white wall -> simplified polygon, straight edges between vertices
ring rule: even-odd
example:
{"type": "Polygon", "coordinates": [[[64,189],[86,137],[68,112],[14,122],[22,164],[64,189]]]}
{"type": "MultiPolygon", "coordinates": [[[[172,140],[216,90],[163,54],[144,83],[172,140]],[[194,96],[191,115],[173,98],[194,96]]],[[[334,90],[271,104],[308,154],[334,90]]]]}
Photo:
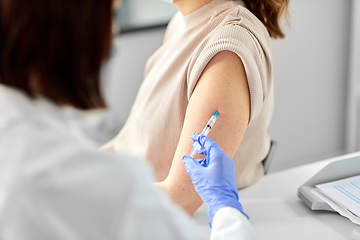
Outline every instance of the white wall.
{"type": "Polygon", "coordinates": [[[347,97],[348,102],[347,107],[347,127],[346,148],[348,152],[360,150],[360,124],[357,123],[360,122],[360,43],[360,1],[353,0],[352,9],[352,22],[351,26],[350,57],[349,70],[348,93],[347,97]]]}
{"type": "Polygon", "coordinates": [[[132,28],[163,24],[163,23],[168,21],[177,11],[177,9],[174,4],[171,4],[163,1],[157,0],[122,0],[122,5],[120,9],[119,8],[118,19],[122,27],[126,29],[127,28],[132,27],[132,28]]]}
{"type": "MultiPolygon", "coordinates": [[[[274,40],[274,47],[276,99],[275,110],[270,130],[273,137],[279,144],[272,167],[273,171],[314,161],[344,153],[345,149],[346,115],[347,100],[346,96],[348,75],[351,6],[352,0],[292,0],[290,9],[291,25],[286,31],[287,37],[283,40],[274,40]]],[[[119,53],[110,63],[107,75],[107,93],[112,115],[117,117],[119,124],[124,121],[129,111],[139,85],[141,83],[145,61],[160,44],[163,34],[163,29],[156,29],[147,31],[123,34],[117,42],[120,47],[119,53]]]]}
{"type": "Polygon", "coordinates": [[[291,0],[291,25],[284,40],[274,41],[275,79],[276,101],[274,114],[270,130],[274,139],[280,142],[276,156],[276,161],[273,165],[273,169],[280,169],[342,154],[345,150],[346,96],[348,74],[351,1],[347,0],[318,0],[314,1],[306,0],[291,0]]]}

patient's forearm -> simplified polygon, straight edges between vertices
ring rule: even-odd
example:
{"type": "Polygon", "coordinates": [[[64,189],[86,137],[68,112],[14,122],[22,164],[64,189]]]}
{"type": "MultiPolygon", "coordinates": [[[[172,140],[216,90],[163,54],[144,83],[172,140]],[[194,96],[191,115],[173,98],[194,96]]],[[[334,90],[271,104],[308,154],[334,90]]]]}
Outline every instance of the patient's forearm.
{"type": "Polygon", "coordinates": [[[195,190],[192,186],[192,182],[189,189],[189,187],[187,187],[183,188],[178,185],[175,184],[165,180],[166,181],[160,182],[156,182],[155,185],[164,191],[168,193],[172,201],[179,206],[184,210],[191,216],[193,216],[194,212],[203,204],[203,202],[195,190]]]}
{"type": "Polygon", "coordinates": [[[99,150],[106,151],[114,151],[114,148],[115,138],[114,138],[101,147],[100,148],[99,150]]]}

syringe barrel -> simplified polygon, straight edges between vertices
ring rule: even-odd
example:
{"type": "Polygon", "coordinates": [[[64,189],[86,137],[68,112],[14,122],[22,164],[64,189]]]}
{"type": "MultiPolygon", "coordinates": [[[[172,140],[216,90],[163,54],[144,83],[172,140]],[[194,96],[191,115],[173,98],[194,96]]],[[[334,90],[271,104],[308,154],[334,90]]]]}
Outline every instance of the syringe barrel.
{"type": "MultiPolygon", "coordinates": [[[[209,132],[213,126],[216,120],[216,116],[212,116],[204,128],[202,132],[203,135],[207,136],[209,132]]],[[[193,146],[191,153],[190,152],[190,157],[194,157],[197,151],[200,150],[200,145],[198,143],[194,143],[193,146]]]]}
{"type": "Polygon", "coordinates": [[[213,126],[216,120],[216,117],[214,116],[212,116],[204,128],[202,132],[203,135],[207,136],[209,132],[213,126]]]}
{"type": "MultiPolygon", "coordinates": [[[[214,126],[218,112],[216,112],[209,120],[208,122],[201,133],[202,134],[206,136],[208,135],[212,127],[214,126]]],[[[197,142],[195,142],[192,147],[191,154],[190,152],[190,157],[194,157],[197,151],[199,151],[201,147],[200,146],[197,142]]]]}

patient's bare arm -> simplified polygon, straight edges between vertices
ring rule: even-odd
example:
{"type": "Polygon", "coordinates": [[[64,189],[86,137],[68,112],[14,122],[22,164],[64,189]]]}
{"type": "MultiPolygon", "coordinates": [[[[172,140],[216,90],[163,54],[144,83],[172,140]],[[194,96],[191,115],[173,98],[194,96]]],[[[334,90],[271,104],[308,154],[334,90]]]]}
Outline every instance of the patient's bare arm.
{"type": "Polygon", "coordinates": [[[114,145],[116,137],[114,137],[114,138],[101,147],[99,150],[110,151],[114,151],[114,145]]]}
{"type": "Polygon", "coordinates": [[[176,150],[168,177],[163,182],[156,184],[161,188],[167,191],[170,195],[173,201],[181,206],[191,215],[201,206],[202,201],[194,189],[193,185],[183,165],[182,160],[183,155],[187,155],[191,152],[192,141],[190,137],[194,132],[201,132],[204,126],[213,114],[218,111],[219,115],[216,123],[209,134],[225,152],[229,156],[233,158],[246,130],[249,121],[250,111],[250,99],[248,86],[245,71],[241,60],[235,53],[228,51],[223,51],[214,56],[205,69],[200,78],[190,99],[186,114],[184,123],[179,142],[176,150]]]}

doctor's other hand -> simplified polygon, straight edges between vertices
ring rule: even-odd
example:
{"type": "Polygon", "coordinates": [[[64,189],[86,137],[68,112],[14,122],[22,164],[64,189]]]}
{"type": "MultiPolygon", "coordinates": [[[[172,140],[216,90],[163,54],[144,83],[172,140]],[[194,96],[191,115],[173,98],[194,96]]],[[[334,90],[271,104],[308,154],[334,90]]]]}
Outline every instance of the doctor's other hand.
{"type": "Polygon", "coordinates": [[[238,200],[237,188],[235,170],[233,160],[225,154],[223,150],[217,145],[217,143],[210,138],[199,133],[194,133],[191,138],[200,145],[201,149],[196,152],[206,156],[206,158],[200,159],[195,159],[187,155],[183,156],[182,162],[183,161],[185,168],[191,179],[197,192],[203,201],[208,204],[208,214],[210,217],[210,228],[212,225],[212,221],[215,214],[221,207],[232,207],[239,210],[242,213],[248,218],[248,216],[243,212],[242,207],[238,200]]]}

